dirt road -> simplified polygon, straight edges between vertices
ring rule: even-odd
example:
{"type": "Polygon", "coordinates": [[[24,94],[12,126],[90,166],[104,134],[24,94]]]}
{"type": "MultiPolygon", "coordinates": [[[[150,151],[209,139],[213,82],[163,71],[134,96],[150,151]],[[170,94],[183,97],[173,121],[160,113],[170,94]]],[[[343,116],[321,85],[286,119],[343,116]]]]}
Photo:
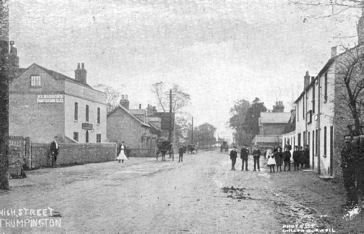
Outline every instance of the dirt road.
{"type": "MultiPolygon", "coordinates": [[[[51,169],[44,169],[28,172],[28,178],[21,180],[11,180],[12,190],[8,192],[0,192],[0,219],[23,219],[28,217],[17,217],[6,214],[7,210],[26,208],[27,209],[54,209],[51,219],[60,220],[61,225],[46,225],[35,227],[16,225],[12,227],[3,220],[0,232],[9,233],[29,232],[74,233],[281,233],[283,224],[293,225],[299,219],[294,217],[285,221],[285,214],[292,209],[306,222],[317,223],[313,218],[310,210],[297,204],[284,194],[280,193],[273,183],[272,176],[264,168],[259,172],[252,172],[252,165],[250,161],[250,171],[230,170],[230,161],[228,155],[217,152],[201,152],[196,155],[186,155],[183,163],[169,161],[162,162],[144,158],[132,158],[124,164],[112,162],[51,169]]],[[[36,214],[31,217],[40,219],[36,214]]]]}

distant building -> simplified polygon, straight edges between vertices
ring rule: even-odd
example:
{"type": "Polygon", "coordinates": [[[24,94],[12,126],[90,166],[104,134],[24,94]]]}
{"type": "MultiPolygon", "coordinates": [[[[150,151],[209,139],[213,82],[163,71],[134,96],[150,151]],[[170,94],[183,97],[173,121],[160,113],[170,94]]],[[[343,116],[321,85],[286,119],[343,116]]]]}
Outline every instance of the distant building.
{"type": "Polygon", "coordinates": [[[284,132],[288,124],[291,114],[290,112],[282,112],[284,109],[283,103],[279,101],[273,108],[277,112],[261,112],[259,120],[259,135],[255,136],[252,143],[261,147],[272,147],[280,145],[282,141],[282,137],[281,136],[284,132]]]}
{"type": "MultiPolygon", "coordinates": [[[[9,118],[10,122],[9,131],[11,136],[21,136],[30,137],[32,142],[46,143],[50,142],[56,135],[60,141],[71,142],[89,143],[104,142],[106,139],[106,94],[93,88],[87,84],[87,72],[83,63],[78,65],[75,71],[75,79],[48,69],[34,63],[25,69],[19,69],[19,75],[10,83],[9,94],[10,98],[9,103],[9,118]]],[[[16,50],[13,50],[13,56],[16,56],[16,50]]]]}

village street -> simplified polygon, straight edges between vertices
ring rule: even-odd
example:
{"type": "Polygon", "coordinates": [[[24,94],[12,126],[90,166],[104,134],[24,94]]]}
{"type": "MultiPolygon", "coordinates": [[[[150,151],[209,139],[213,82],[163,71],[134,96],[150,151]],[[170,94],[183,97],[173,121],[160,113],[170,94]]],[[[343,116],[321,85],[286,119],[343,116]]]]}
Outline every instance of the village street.
{"type": "MultiPolygon", "coordinates": [[[[236,171],[230,171],[230,160],[226,153],[202,151],[195,155],[185,155],[185,162],[181,163],[169,161],[163,162],[150,158],[132,158],[125,164],[110,162],[51,169],[47,168],[28,172],[28,178],[21,180],[11,180],[11,191],[0,191],[0,209],[17,209],[21,208],[34,209],[54,209],[53,217],[61,221],[61,227],[46,227],[6,228],[3,220],[0,233],[39,232],[66,233],[281,233],[283,225],[313,224],[317,227],[351,230],[358,230],[359,226],[352,226],[360,222],[360,217],[353,223],[347,222],[343,227],[339,217],[334,217],[343,201],[343,191],[317,178],[312,172],[290,172],[270,174],[264,166],[260,172],[252,172],[252,161],[248,172],[238,170],[241,164],[239,159],[236,171]]],[[[10,219],[14,217],[3,214],[0,219],[10,219]]]]}

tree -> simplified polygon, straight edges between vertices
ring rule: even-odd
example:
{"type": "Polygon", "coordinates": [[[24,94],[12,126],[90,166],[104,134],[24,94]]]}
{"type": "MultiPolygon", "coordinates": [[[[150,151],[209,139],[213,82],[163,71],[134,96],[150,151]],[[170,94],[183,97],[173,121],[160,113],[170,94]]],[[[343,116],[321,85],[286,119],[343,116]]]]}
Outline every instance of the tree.
{"type": "Polygon", "coordinates": [[[155,95],[158,105],[162,110],[164,112],[168,112],[169,110],[170,100],[169,93],[171,89],[172,91],[172,112],[176,112],[185,106],[188,105],[191,99],[189,94],[185,92],[184,92],[180,86],[176,84],[169,85],[163,82],[157,82],[152,85],[152,91],[155,95]]]}
{"type": "Polygon", "coordinates": [[[178,115],[177,117],[176,115],[175,128],[175,137],[176,142],[186,142],[189,136],[190,131],[191,127],[191,123],[190,123],[185,115],[178,115]]]}
{"type": "Polygon", "coordinates": [[[216,143],[215,132],[216,132],[216,128],[212,125],[208,123],[203,123],[205,124],[200,125],[194,129],[195,142],[199,144],[199,146],[203,146],[207,147],[211,146],[216,143]]]}
{"type": "Polygon", "coordinates": [[[9,32],[8,9],[8,2],[5,0],[0,0],[0,189],[9,189],[8,174],[9,163],[8,158],[8,147],[9,125],[9,71],[8,50],[9,52],[8,39],[9,32]]]}
{"type": "Polygon", "coordinates": [[[349,109],[353,121],[351,129],[354,135],[364,134],[361,128],[361,115],[362,117],[361,108],[364,103],[363,97],[364,91],[364,52],[363,54],[364,46],[360,45],[356,47],[351,49],[347,49],[341,58],[337,60],[337,71],[338,69],[337,77],[338,75],[337,83],[341,90],[345,90],[339,93],[339,99],[343,101],[349,109]]]}
{"type": "Polygon", "coordinates": [[[229,120],[229,125],[233,130],[234,128],[234,138],[237,144],[240,145],[249,145],[251,142],[251,137],[246,131],[244,128],[245,121],[246,115],[250,106],[250,105],[249,101],[243,99],[235,102],[234,106],[230,109],[230,114],[232,115],[229,120]]]}
{"type": "Polygon", "coordinates": [[[119,100],[121,97],[121,91],[114,88],[110,86],[102,84],[99,84],[94,87],[98,89],[99,89],[106,93],[106,99],[107,109],[107,113],[109,113],[119,104],[119,100]]]}
{"type": "Polygon", "coordinates": [[[252,104],[249,108],[246,115],[244,124],[244,128],[245,130],[252,138],[258,134],[259,134],[259,122],[260,114],[261,112],[265,112],[268,110],[267,109],[264,105],[264,103],[260,101],[260,99],[256,97],[252,104]]]}

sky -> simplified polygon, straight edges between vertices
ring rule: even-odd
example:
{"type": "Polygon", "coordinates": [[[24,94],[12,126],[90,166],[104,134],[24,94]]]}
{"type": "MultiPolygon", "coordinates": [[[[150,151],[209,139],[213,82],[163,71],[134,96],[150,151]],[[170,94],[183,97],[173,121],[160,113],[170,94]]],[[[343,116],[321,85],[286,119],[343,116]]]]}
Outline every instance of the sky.
{"type": "Polygon", "coordinates": [[[111,86],[128,95],[132,108],[139,105],[156,104],[156,100],[151,90],[152,84],[160,81],[178,84],[183,90],[191,95],[191,103],[182,110],[194,117],[195,126],[207,122],[217,127],[217,133],[223,137],[231,137],[231,131],[227,124],[230,114],[230,109],[238,99],[245,99],[251,101],[258,96],[270,110],[276,101],[282,100],[288,112],[291,108],[292,101],[298,97],[303,88],[303,77],[307,69],[313,77],[317,74],[330,57],[332,46],[342,45],[349,46],[355,43],[356,23],[360,15],[359,9],[350,9],[337,16],[324,17],[341,9],[326,7],[308,7],[292,4],[285,0],[62,0],[10,0],[10,39],[15,41],[22,68],[34,63],[73,77],[77,64],[83,62],[87,70],[87,82],[91,85],[103,84],[111,86]]]}

